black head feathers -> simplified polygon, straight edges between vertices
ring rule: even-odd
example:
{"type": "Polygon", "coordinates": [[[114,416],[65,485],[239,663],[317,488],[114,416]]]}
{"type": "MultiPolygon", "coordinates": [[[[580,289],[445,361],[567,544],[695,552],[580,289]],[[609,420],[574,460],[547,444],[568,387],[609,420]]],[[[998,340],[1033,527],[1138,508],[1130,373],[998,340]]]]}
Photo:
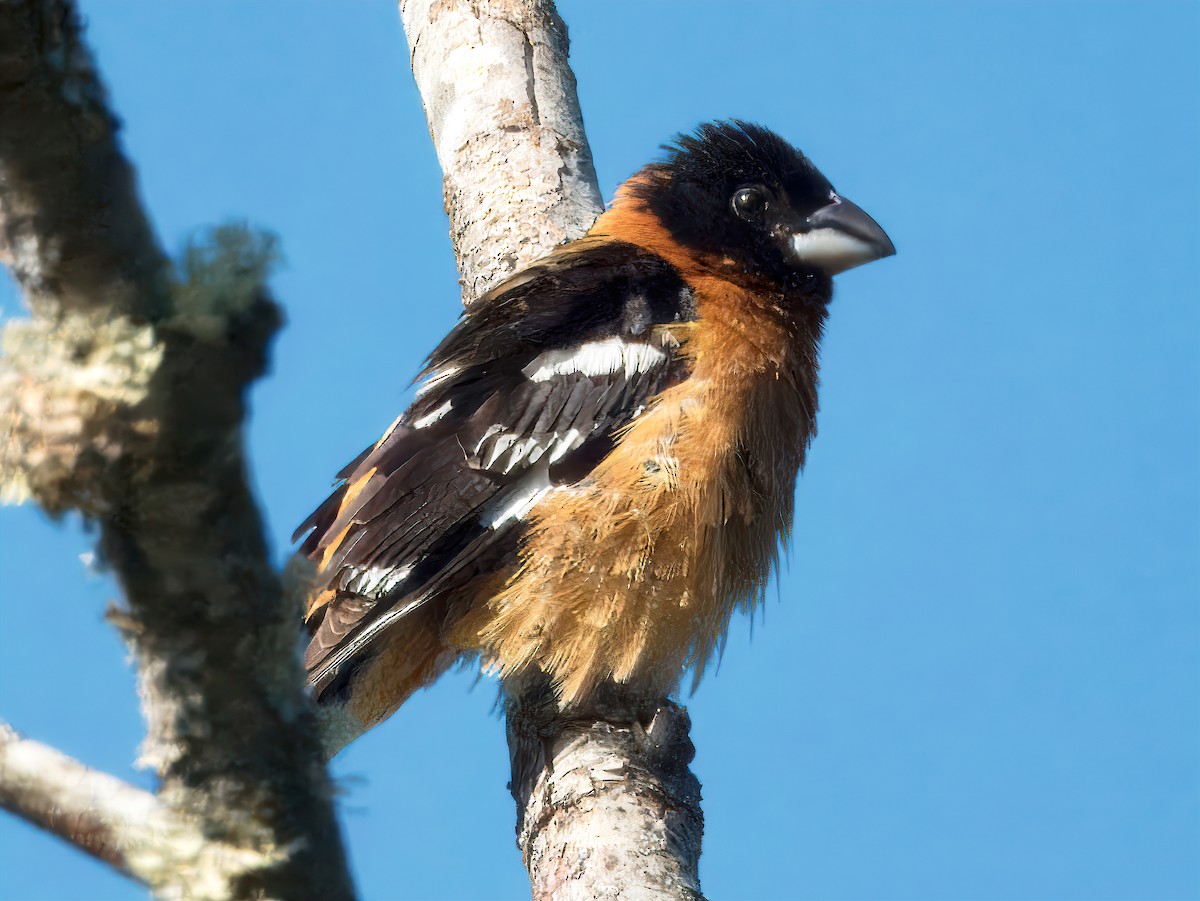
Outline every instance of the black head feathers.
{"type": "Polygon", "coordinates": [[[860,209],[837,194],[827,179],[803,153],[773,132],[761,126],[738,120],[701,124],[693,134],[683,134],[664,147],[666,158],[643,169],[628,185],[629,195],[643,202],[675,240],[729,275],[733,269],[752,277],[790,286],[800,279],[830,276],[853,266],[894,253],[894,247],[876,223],[860,209]]]}
{"type": "Polygon", "coordinates": [[[808,197],[815,203],[823,203],[832,189],[828,181],[804,154],[773,131],[761,126],[739,120],[704,123],[692,135],[681,134],[663,148],[667,158],[659,165],[679,182],[720,184],[732,187],[742,183],[776,183],[796,199],[808,197]]]}

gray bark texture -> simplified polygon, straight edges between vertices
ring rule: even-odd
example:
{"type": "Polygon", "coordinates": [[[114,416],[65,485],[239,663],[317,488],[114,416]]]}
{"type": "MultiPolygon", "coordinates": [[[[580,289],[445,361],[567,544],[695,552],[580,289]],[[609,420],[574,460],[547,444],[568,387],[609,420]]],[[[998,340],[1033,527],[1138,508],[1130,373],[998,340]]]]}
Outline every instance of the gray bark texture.
{"type": "Polygon", "coordinates": [[[31,498],[53,514],[76,508],[99,526],[101,553],[122,584],[128,607],[113,615],[135,652],[148,731],[143,756],[162,778],[155,798],[71,762],[49,767],[39,787],[36,768],[16,766],[32,752],[7,732],[0,764],[0,804],[117,864],[165,898],[352,898],[353,893],[296,650],[299,614],[269,562],[260,517],[247,483],[241,438],[245,389],[264,369],[268,344],[282,319],[264,283],[271,256],[271,242],[235,228],[217,229],[208,246],[192,248],[173,266],[159,247],[137,195],[135,174],[118,146],[117,126],[70,0],[0,0],[0,246],[34,315],[6,327],[0,371],[0,487],[8,500],[31,498]],[[81,782],[72,795],[75,827],[65,828],[58,802],[40,812],[28,802],[40,792],[48,803],[66,783],[50,774],[66,772],[81,782]],[[146,833],[130,834],[141,816],[162,818],[158,844],[135,864],[123,849],[139,847],[146,833]]]}
{"type": "Polygon", "coordinates": [[[466,303],[560,244],[585,233],[603,207],[579,109],[575,78],[567,63],[568,43],[566,28],[551,2],[532,0],[401,0],[400,9],[409,43],[414,76],[423,99],[432,138],[444,175],[444,198],[466,303]]]}
{"type": "MultiPolygon", "coordinates": [[[[568,56],[567,31],[551,0],[401,0],[400,8],[411,51],[412,66],[444,175],[444,198],[467,305],[496,283],[565,242],[583,235],[602,208],[568,56]]],[[[688,767],[694,755],[686,710],[668,699],[642,697],[631,687],[609,686],[583,707],[562,711],[542,680],[507,686],[506,708],[519,846],[530,875],[534,901],[586,899],[701,899],[698,872],[703,826],[699,783],[688,767]]]]}

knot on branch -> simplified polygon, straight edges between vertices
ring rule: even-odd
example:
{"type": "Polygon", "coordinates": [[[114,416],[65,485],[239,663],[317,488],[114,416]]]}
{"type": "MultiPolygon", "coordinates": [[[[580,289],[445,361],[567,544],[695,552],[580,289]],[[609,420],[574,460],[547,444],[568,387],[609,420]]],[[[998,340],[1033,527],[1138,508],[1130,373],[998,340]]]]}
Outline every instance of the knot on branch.
{"type": "Polygon", "coordinates": [[[623,887],[638,886],[630,897],[662,899],[701,899],[697,867],[703,828],[699,782],[688,768],[695,751],[688,737],[690,723],[686,710],[669,699],[640,696],[634,687],[610,683],[599,687],[584,705],[560,710],[544,680],[533,679],[511,687],[507,707],[513,781],[510,786],[519,810],[517,841],[532,878],[534,898],[625,898],[623,887]]]}
{"type": "Polygon", "coordinates": [[[518,841],[527,862],[538,853],[537,838],[552,819],[622,806],[621,797],[639,796],[638,804],[660,810],[660,830],[645,838],[656,854],[665,847],[679,845],[699,849],[703,825],[699,782],[689,768],[695,752],[689,737],[690,719],[685,708],[666,698],[649,698],[635,687],[611,682],[598,686],[583,705],[561,709],[545,677],[535,676],[522,683],[508,686],[506,713],[512,762],[511,790],[519,810],[518,841]]]}

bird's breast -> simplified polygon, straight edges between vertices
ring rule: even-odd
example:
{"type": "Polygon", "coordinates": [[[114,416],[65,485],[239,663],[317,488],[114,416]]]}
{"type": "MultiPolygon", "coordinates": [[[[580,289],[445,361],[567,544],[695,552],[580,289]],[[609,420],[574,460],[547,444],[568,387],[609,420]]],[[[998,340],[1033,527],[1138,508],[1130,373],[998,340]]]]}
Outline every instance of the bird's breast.
{"type": "Polygon", "coordinates": [[[503,585],[490,586],[491,599],[459,628],[460,640],[481,650],[496,670],[507,675],[535,665],[553,675],[565,701],[578,700],[604,678],[647,683],[648,690],[671,692],[686,661],[703,664],[738,606],[751,604],[766,582],[782,534],[790,527],[793,487],[812,423],[815,374],[805,375],[810,353],[774,314],[761,316],[730,287],[720,297],[707,297],[709,317],[696,323],[681,351],[690,357],[690,376],[664,390],[621,434],[612,452],[580,483],[551,492],[530,513],[519,565],[503,585]]]}

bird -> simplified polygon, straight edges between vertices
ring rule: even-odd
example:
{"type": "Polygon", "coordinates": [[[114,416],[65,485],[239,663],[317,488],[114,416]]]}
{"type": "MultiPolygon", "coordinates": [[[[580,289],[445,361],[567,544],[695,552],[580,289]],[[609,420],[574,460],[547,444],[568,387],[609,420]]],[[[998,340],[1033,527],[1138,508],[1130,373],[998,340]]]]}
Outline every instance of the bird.
{"type": "Polygon", "coordinates": [[[564,709],[583,704],[603,684],[634,686],[649,698],[672,694],[689,667],[700,674],[719,647],[733,614],[757,604],[791,530],[796,480],[816,429],[819,346],[837,273],[896,253],[891,239],[867,213],[842,195],[803,153],[767,127],[736,119],[703,123],[664,146],[662,156],[626,179],[589,231],[508,278],[473,304],[424,363],[414,400],[381,438],[340,471],[333,492],[296,531],[301,553],[317,564],[305,616],[309,637],[304,664],[327,738],[335,750],[382,720],[457,661],[475,658],[507,684],[540,673],[564,709]]]}

